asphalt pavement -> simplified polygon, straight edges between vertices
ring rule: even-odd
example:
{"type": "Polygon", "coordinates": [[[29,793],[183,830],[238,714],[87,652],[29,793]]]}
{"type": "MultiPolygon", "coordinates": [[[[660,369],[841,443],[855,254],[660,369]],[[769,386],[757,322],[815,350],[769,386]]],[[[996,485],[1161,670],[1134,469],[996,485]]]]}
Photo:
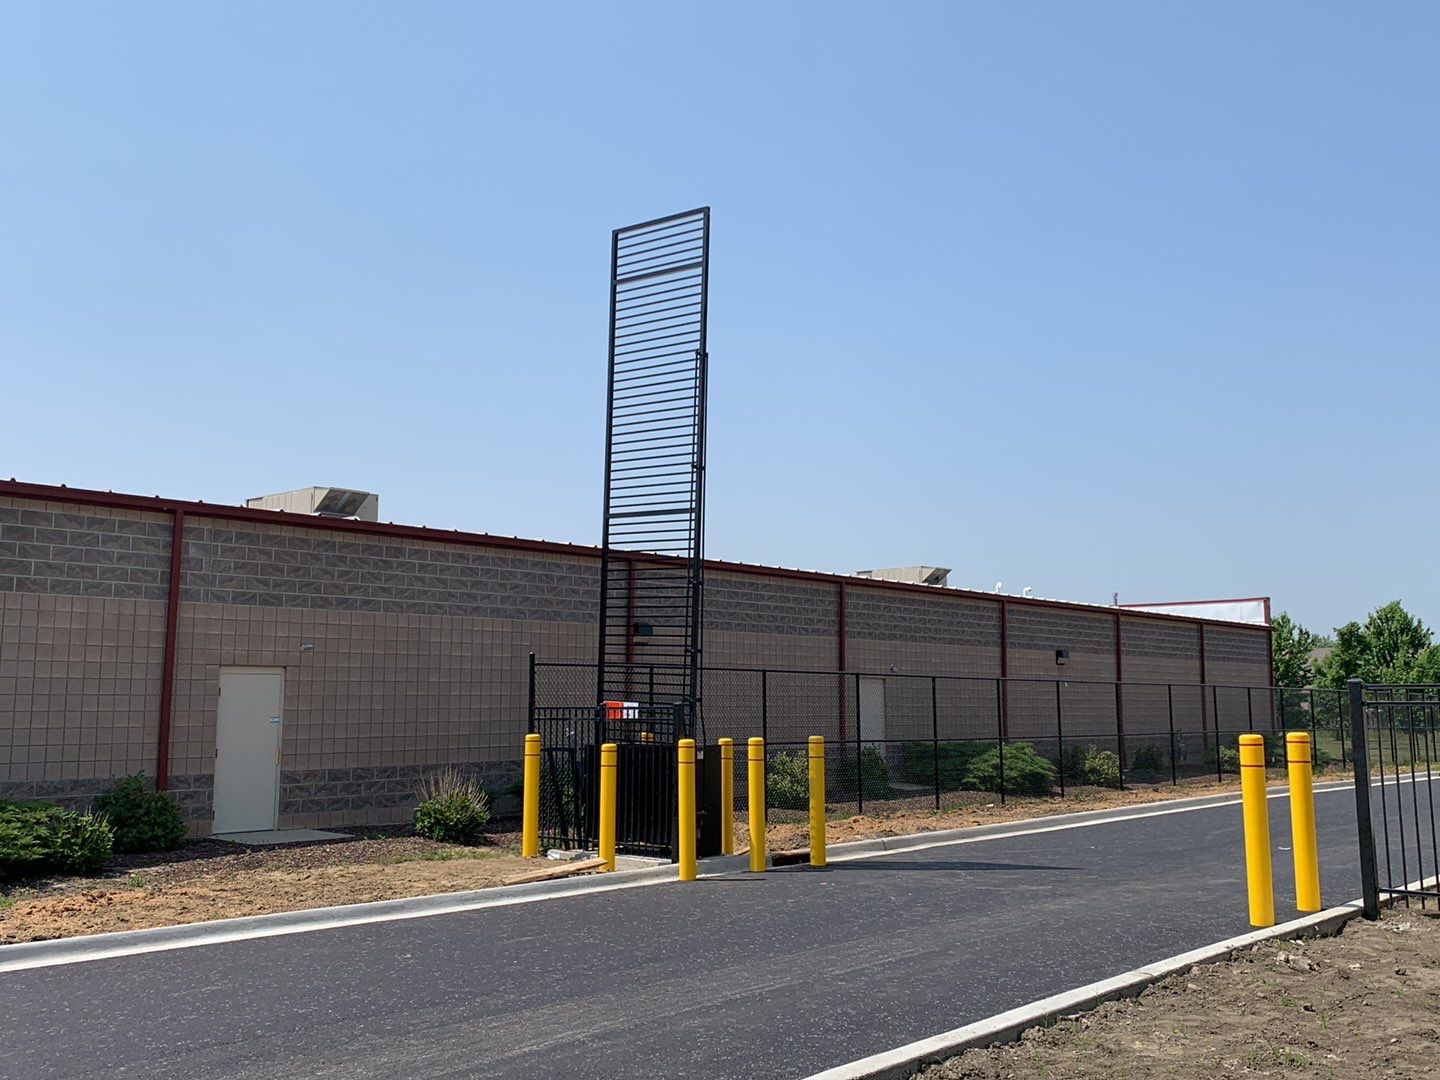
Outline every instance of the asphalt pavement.
{"type": "MultiPolygon", "coordinates": [[[[1239,806],[1228,806],[887,854],[814,870],[804,867],[645,887],[453,914],[137,955],[0,975],[0,1077],[15,1080],[85,1077],[242,1078],[512,1077],[527,1080],[625,1077],[798,1078],[1248,930],[1239,806]]],[[[1329,906],[1359,895],[1353,792],[1317,794],[1323,897],[1329,906]]],[[[1278,919],[1295,917],[1286,799],[1270,800],[1278,919]]]]}

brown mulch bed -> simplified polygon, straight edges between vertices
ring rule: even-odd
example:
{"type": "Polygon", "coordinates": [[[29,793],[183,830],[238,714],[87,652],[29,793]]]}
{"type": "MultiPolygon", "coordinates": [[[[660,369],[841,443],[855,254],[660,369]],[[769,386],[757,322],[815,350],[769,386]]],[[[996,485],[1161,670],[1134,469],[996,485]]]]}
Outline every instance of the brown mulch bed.
{"type": "Polygon", "coordinates": [[[1028,1030],[1018,1043],[969,1051],[917,1074],[923,1080],[1019,1080],[1044,1076],[1087,1080],[1166,1077],[1170,1080],[1214,1080],[1218,1077],[1422,1078],[1440,1076],[1440,920],[1435,911],[1389,910],[1378,924],[1355,919],[1336,937],[1263,943],[1227,961],[1201,966],[1158,983],[1134,999],[1109,1003],[1051,1026],[1028,1030]]]}
{"type": "Polygon", "coordinates": [[[489,887],[535,867],[535,861],[520,859],[508,831],[491,834],[484,845],[463,847],[439,843],[394,828],[345,830],[349,839],[260,848],[207,839],[192,841],[173,852],[118,856],[103,875],[31,881],[0,891],[0,944],[149,927],[489,887]]]}

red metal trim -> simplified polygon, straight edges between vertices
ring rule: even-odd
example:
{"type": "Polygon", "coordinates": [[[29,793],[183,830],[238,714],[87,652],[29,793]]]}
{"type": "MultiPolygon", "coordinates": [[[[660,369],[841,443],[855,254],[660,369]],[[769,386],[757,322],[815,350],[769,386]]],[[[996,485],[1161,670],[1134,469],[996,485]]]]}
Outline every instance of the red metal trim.
{"type": "Polygon", "coordinates": [[[1124,743],[1123,663],[1122,613],[1117,609],[1114,615],[1115,657],[1115,693],[1117,744],[1117,752],[1123,768],[1126,758],[1124,743]]]}
{"type": "Polygon", "coordinates": [[[1008,598],[1002,598],[999,602],[1000,615],[999,656],[1001,687],[1001,738],[1008,738],[1009,690],[1008,649],[1008,598]]]}
{"type": "MultiPolygon", "coordinates": [[[[848,630],[846,581],[842,580],[837,583],[837,652],[838,670],[843,673],[847,670],[848,664],[847,650],[848,630]]],[[[838,741],[842,748],[846,745],[847,697],[846,681],[842,673],[839,680],[839,692],[837,696],[837,719],[838,741]]]]}
{"type": "MultiPolygon", "coordinates": [[[[0,480],[0,496],[166,514],[182,511],[193,517],[350,533],[379,537],[563,555],[600,560],[599,547],[406,525],[327,518],[247,507],[131,495],[66,487],[23,483],[15,480],[0,480]]],[[[707,570],[820,583],[850,583],[859,587],[971,600],[994,601],[996,594],[963,589],[869,579],[858,580],[847,575],[708,559],[703,564],[707,570]]],[[[1058,601],[1030,597],[1008,596],[1006,603],[1041,608],[1086,612],[1113,611],[1113,605],[1058,601]]],[[[1178,621],[1193,625],[1200,619],[1161,612],[1143,612],[1142,617],[1178,621]]],[[[1256,624],[1207,619],[1210,624],[1257,629],[1256,624]]],[[[657,555],[648,558],[657,563],[669,561],[670,557],[657,555]]]]}
{"type": "Polygon", "coordinates": [[[185,512],[176,508],[173,512],[169,576],[167,593],[161,691],[157,740],[155,783],[157,790],[163,791],[168,788],[169,771],[170,738],[172,723],[178,626],[178,615],[182,581],[182,564],[185,512]]]}

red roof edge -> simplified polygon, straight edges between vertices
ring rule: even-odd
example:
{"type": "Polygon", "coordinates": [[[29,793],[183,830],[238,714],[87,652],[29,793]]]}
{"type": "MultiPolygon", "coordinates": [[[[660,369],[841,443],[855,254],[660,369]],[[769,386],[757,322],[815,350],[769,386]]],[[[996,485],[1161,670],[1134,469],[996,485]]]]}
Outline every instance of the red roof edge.
{"type": "MultiPolygon", "coordinates": [[[[23,482],[13,479],[0,481],[0,496],[155,513],[183,512],[186,516],[332,531],[384,538],[425,541],[599,559],[599,547],[398,524],[339,519],[247,507],[23,482]]],[[[708,559],[704,565],[711,570],[821,583],[843,583],[857,588],[878,589],[915,594],[951,596],[1025,606],[1085,612],[1114,611],[1116,606],[1053,600],[864,578],[847,575],[708,559]]],[[[1254,624],[1149,612],[1145,617],[1267,630],[1254,624]]],[[[669,557],[636,553],[635,558],[667,562],[669,557]]]]}

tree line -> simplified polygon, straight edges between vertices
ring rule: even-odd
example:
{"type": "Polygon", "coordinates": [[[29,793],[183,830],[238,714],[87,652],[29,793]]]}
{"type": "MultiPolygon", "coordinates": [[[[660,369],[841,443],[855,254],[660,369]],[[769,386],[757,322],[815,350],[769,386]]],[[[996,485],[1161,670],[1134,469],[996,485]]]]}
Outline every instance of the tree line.
{"type": "Polygon", "coordinates": [[[1275,685],[1291,687],[1312,686],[1342,688],[1351,677],[1375,684],[1440,683],[1440,645],[1435,642],[1433,632],[1395,600],[1372,611],[1363,622],[1350,621],[1326,637],[1305,628],[1283,611],[1272,620],[1275,685]],[[1317,664],[1314,653],[1325,647],[1329,650],[1317,664]]]}

